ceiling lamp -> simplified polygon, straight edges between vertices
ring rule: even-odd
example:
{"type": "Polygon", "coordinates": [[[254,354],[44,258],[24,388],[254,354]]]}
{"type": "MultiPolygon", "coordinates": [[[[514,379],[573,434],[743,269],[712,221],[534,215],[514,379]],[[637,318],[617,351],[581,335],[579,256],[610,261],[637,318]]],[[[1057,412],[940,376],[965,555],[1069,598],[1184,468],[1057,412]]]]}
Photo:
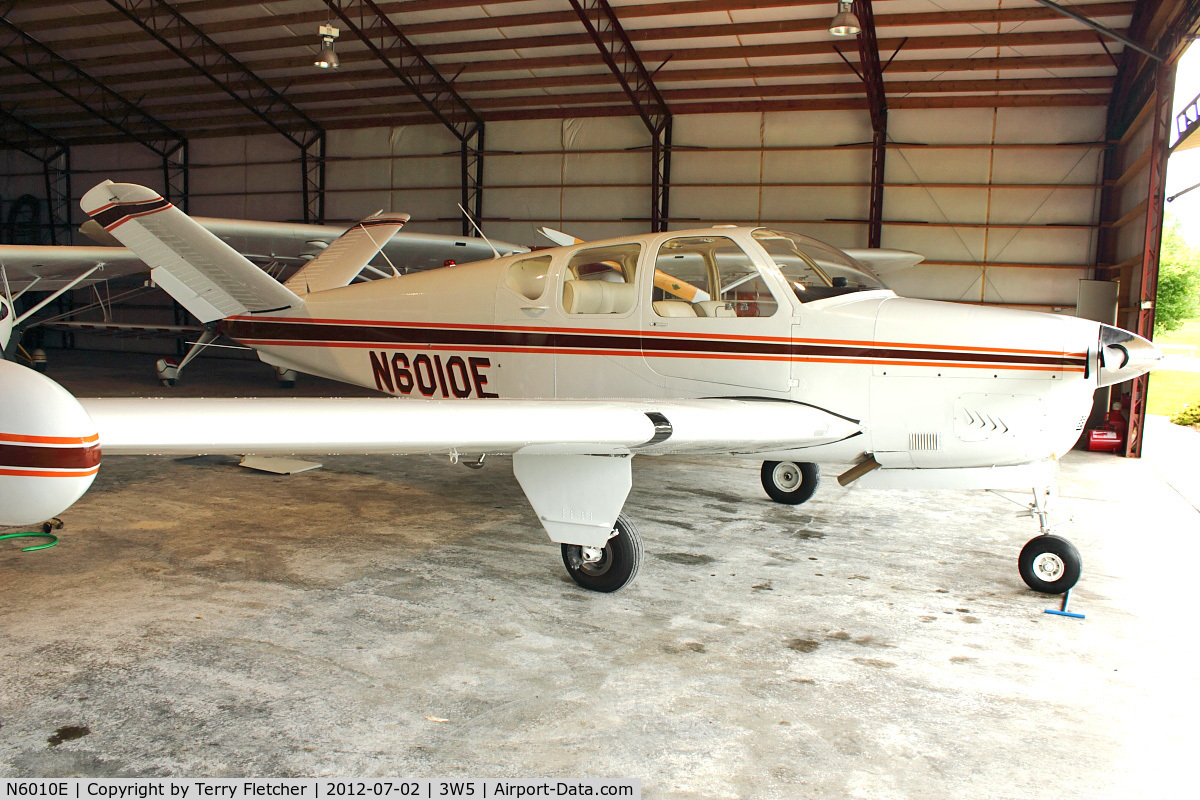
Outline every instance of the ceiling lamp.
{"type": "Polygon", "coordinates": [[[828,31],[835,36],[844,37],[857,36],[861,31],[861,25],[859,20],[852,10],[852,3],[847,0],[840,0],[838,7],[838,12],[831,22],[828,31]]]}
{"type": "Polygon", "coordinates": [[[327,24],[320,26],[319,31],[321,42],[314,66],[323,69],[336,69],[339,65],[339,60],[334,48],[334,40],[339,36],[339,29],[327,24]]]}

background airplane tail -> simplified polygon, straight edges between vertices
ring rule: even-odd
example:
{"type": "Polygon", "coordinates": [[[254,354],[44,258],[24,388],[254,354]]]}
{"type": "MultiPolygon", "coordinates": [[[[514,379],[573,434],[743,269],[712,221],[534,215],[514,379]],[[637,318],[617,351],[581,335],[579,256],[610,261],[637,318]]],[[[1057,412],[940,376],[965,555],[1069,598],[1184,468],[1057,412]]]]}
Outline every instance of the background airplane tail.
{"type": "Polygon", "coordinates": [[[293,275],[284,285],[297,294],[307,294],[348,285],[404,225],[410,219],[410,215],[402,213],[381,213],[363,220],[349,229],[330,244],[323,252],[293,275]]]}
{"type": "Polygon", "coordinates": [[[304,300],[257,267],[224,242],[153,191],[143,186],[106,181],[89,190],[81,199],[81,209],[153,269],[151,274],[156,283],[203,323],[238,315],[281,311],[298,308],[304,300]]]}

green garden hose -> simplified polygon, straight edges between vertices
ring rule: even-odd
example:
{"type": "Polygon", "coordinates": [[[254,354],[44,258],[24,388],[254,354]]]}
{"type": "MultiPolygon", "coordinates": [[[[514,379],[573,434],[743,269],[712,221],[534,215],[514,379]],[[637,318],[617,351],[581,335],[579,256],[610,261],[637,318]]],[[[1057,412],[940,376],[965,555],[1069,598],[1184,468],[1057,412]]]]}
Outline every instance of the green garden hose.
{"type": "Polygon", "coordinates": [[[45,549],[53,546],[58,542],[58,537],[52,534],[44,532],[20,532],[0,535],[0,540],[30,537],[49,539],[49,542],[37,545],[33,545],[21,548],[23,552],[27,552],[45,549]]]}

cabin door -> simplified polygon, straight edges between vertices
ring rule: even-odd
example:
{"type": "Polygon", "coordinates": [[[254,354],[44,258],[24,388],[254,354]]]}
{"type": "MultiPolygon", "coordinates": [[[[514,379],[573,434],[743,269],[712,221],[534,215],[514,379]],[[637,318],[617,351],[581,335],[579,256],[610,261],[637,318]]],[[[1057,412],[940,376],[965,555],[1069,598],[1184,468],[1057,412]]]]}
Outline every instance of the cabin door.
{"type": "Polygon", "coordinates": [[[738,243],[727,235],[707,235],[670,238],[662,242],[653,260],[653,278],[642,285],[650,300],[642,305],[643,354],[651,369],[665,378],[680,379],[680,390],[698,396],[735,396],[760,392],[787,392],[791,376],[790,350],[791,306],[776,299],[758,266],[738,243]]]}

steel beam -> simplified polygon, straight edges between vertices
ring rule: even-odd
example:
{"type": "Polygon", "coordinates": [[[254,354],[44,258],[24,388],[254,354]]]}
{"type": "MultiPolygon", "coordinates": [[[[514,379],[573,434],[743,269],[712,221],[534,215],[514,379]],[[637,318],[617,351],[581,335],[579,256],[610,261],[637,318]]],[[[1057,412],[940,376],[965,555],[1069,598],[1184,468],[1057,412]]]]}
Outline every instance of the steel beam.
{"type": "Polygon", "coordinates": [[[164,175],[164,193],[167,199],[186,209],[187,161],[187,142],[186,138],[146,112],[19,28],[6,18],[6,12],[0,18],[0,56],[47,87],[78,105],[131,140],[144,145],[162,159],[164,175]],[[184,193],[177,191],[182,185],[184,193]]]}
{"type": "Polygon", "coordinates": [[[1121,33],[1096,22],[1092,19],[1049,0],[1034,0],[1059,14],[1074,20],[1094,30],[1098,33],[1137,51],[1160,63],[1165,59],[1149,48],[1144,47],[1133,39],[1121,33]]]}
{"type": "Polygon", "coordinates": [[[860,76],[866,89],[872,128],[872,154],[871,185],[868,222],[868,247],[877,249],[881,246],[887,134],[887,102],[872,9],[872,0],[854,0],[854,11],[860,21],[861,31],[857,38],[861,70],[860,76]]]}
{"type": "Polygon", "coordinates": [[[256,74],[231,55],[171,5],[163,0],[108,0],[110,5],[227,94],[271,129],[283,136],[300,149],[301,180],[305,222],[323,222],[324,196],[324,129],[256,74]],[[227,78],[216,77],[219,71],[227,78]]]}
{"type": "MultiPolygon", "coordinates": [[[[1149,170],[1143,252],[1140,274],[1136,333],[1148,339],[1153,336],[1164,208],[1167,161],[1170,152],[1169,145],[1175,72],[1174,64],[1159,64],[1156,73],[1149,170]]],[[[1128,457],[1141,457],[1149,373],[1132,380],[1130,388],[1129,421],[1124,453],[1128,457]]]]}
{"type": "Polygon", "coordinates": [[[48,214],[48,229],[50,245],[70,244],[73,228],[71,220],[72,210],[70,154],[68,145],[28,124],[0,107],[0,147],[19,150],[42,164],[48,214]]]}
{"type": "Polygon", "coordinates": [[[617,79],[652,138],[651,215],[653,231],[665,231],[669,222],[669,198],[672,116],[666,103],[612,8],[606,0],[570,0],[572,6],[611,72],[617,79]]]}
{"type": "MultiPolygon", "coordinates": [[[[434,117],[453,133],[460,143],[461,187],[461,204],[477,219],[482,218],[483,206],[484,121],[387,15],[371,0],[325,0],[327,6],[350,31],[354,33],[402,85],[419,100],[434,117]]],[[[462,222],[462,235],[471,235],[471,226],[465,215],[462,222]]]]}

